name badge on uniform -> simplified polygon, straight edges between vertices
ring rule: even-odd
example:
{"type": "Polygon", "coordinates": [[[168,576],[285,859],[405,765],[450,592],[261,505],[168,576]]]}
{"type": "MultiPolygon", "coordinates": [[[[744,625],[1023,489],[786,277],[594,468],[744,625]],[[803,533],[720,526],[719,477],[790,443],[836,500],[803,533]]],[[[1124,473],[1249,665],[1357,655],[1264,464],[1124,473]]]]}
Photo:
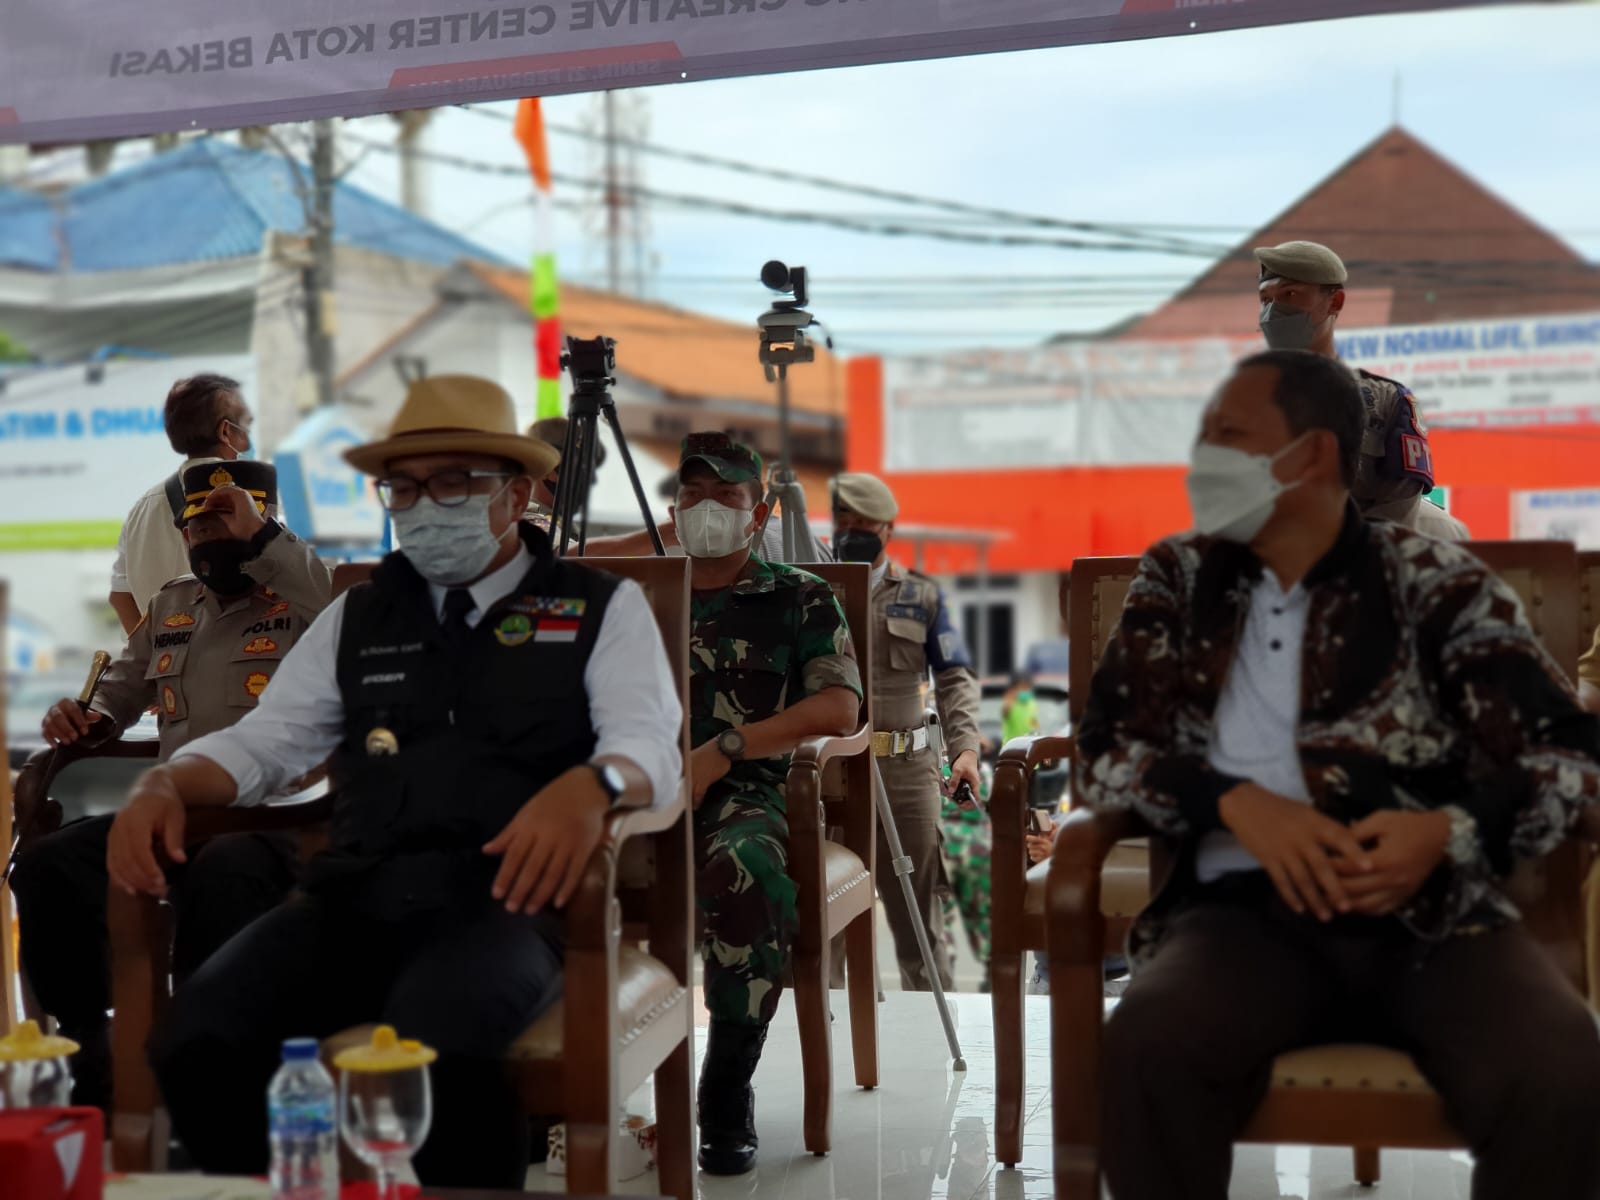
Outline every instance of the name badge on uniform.
{"type": "Polygon", "coordinates": [[[365,748],[369,757],[384,757],[398,754],[399,744],[396,735],[386,727],[375,727],[366,735],[365,748]]]}

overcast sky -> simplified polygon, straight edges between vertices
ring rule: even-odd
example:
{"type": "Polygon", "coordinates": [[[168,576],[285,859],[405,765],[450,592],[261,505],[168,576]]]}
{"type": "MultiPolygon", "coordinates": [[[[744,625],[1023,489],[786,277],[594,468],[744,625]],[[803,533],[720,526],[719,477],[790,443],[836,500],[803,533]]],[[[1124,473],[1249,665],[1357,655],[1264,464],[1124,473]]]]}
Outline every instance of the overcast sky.
{"type": "MultiPolygon", "coordinates": [[[[1268,220],[1391,124],[1398,71],[1401,123],[1448,158],[1589,256],[1600,260],[1600,4],[1512,6],[1296,25],[1228,33],[644,89],[624,94],[623,108],[642,99],[653,143],[860,183],[1069,220],[1224,227],[1183,236],[1225,247],[1268,220]]],[[[847,351],[928,352],[950,347],[1037,342],[1053,332],[1096,329],[1154,304],[1204,267],[1204,259],[1159,254],[953,245],[656,205],[648,210],[652,298],[741,320],[751,319],[769,299],[754,278],[763,259],[778,256],[811,268],[813,308],[847,351]],[[894,284],[908,276],[1034,276],[1083,278],[1045,301],[1021,303],[994,283],[894,284]]],[[[534,234],[526,181],[430,166],[429,215],[517,262],[526,261],[534,234]]],[[[645,186],[778,209],[928,219],[931,213],[647,156],[639,158],[645,186]]],[[[428,149],[519,167],[523,161],[507,124],[469,110],[439,112],[425,137],[428,149]]],[[[558,263],[564,278],[598,282],[606,265],[597,220],[564,210],[557,214],[558,263]]],[[[591,144],[552,134],[554,170],[594,177],[601,164],[591,144]]],[[[388,197],[398,193],[393,156],[369,151],[351,179],[388,197]]],[[[597,120],[599,97],[558,97],[546,101],[547,121],[570,126],[597,120]]],[[[361,153],[357,139],[390,139],[392,121],[376,118],[348,123],[347,151],[361,153]]],[[[558,198],[571,202],[591,195],[557,185],[558,198]]]]}

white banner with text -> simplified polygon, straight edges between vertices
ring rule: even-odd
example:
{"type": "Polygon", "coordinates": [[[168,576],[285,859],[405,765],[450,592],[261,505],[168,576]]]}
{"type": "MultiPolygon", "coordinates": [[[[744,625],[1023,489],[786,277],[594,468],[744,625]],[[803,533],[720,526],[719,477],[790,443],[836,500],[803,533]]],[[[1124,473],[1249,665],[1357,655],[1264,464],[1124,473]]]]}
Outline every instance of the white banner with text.
{"type": "Polygon", "coordinates": [[[1462,7],[1488,0],[552,0],[524,5],[486,0],[231,0],[8,0],[0,26],[0,142],[57,142],[178,130],[225,128],[579,91],[1181,34],[1359,15],[1462,7]]]}

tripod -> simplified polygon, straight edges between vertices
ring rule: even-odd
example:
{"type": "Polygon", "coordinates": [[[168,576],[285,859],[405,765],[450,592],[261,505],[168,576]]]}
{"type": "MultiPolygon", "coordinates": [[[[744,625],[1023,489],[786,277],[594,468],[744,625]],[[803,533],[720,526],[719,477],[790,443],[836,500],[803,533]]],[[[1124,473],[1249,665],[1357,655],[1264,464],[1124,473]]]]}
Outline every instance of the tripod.
{"type": "Polygon", "coordinates": [[[598,418],[603,414],[611,429],[623,461],[643,520],[657,556],[665,556],[665,548],[654,520],[609,389],[615,382],[614,338],[581,339],[569,336],[562,362],[572,376],[574,389],[569,406],[569,419],[551,517],[551,535],[558,555],[566,556],[575,522],[577,526],[577,555],[582,558],[587,545],[590,492],[598,457],[598,418]]]}
{"type": "MultiPolygon", "coordinates": [[[[813,362],[816,351],[804,331],[819,322],[804,308],[808,302],[807,269],[772,260],[762,266],[761,281],[771,291],[790,294],[791,299],[775,301],[771,309],[757,318],[761,339],[759,356],[768,380],[778,388],[780,453],[778,466],[773,469],[766,499],[769,517],[774,501],[781,497],[784,503],[783,536],[783,562],[790,564],[819,560],[806,516],[804,495],[790,461],[788,366],[813,362]]],[[[879,764],[874,756],[872,774],[875,810],[890,854],[890,866],[900,882],[902,899],[910,915],[922,962],[931,987],[956,1072],[967,1070],[923,918],[919,912],[911,880],[913,861],[904,851],[879,764]]]]}

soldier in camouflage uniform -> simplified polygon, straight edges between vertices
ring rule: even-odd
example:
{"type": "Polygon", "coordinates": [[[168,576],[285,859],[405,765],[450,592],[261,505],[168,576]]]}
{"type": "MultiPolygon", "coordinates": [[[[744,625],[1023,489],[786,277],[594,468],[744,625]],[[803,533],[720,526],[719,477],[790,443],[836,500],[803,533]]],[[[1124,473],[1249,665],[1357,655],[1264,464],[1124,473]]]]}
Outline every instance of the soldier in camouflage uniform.
{"type": "Polygon", "coordinates": [[[991,878],[992,826],[987,812],[980,807],[964,807],[947,795],[942,800],[941,823],[943,838],[942,851],[945,871],[950,885],[943,903],[947,952],[953,957],[955,931],[958,914],[965,931],[969,947],[984,970],[980,991],[989,991],[989,965],[991,954],[991,878]]]}
{"type": "Polygon", "coordinates": [[[753,1166],[756,1146],[751,1080],[779,995],[791,940],[797,925],[796,890],[788,872],[784,786],[789,754],[805,738],[848,735],[859,721],[861,681],[843,612],[827,583],[797,568],[766,562],[750,553],[751,538],[765,511],[761,493],[762,465],[758,454],[721,434],[696,434],[684,442],[674,516],[680,539],[691,560],[690,704],[698,905],[703,922],[704,990],[711,1019],[699,1090],[701,1168],[711,1174],[742,1174],[753,1166]]]}

